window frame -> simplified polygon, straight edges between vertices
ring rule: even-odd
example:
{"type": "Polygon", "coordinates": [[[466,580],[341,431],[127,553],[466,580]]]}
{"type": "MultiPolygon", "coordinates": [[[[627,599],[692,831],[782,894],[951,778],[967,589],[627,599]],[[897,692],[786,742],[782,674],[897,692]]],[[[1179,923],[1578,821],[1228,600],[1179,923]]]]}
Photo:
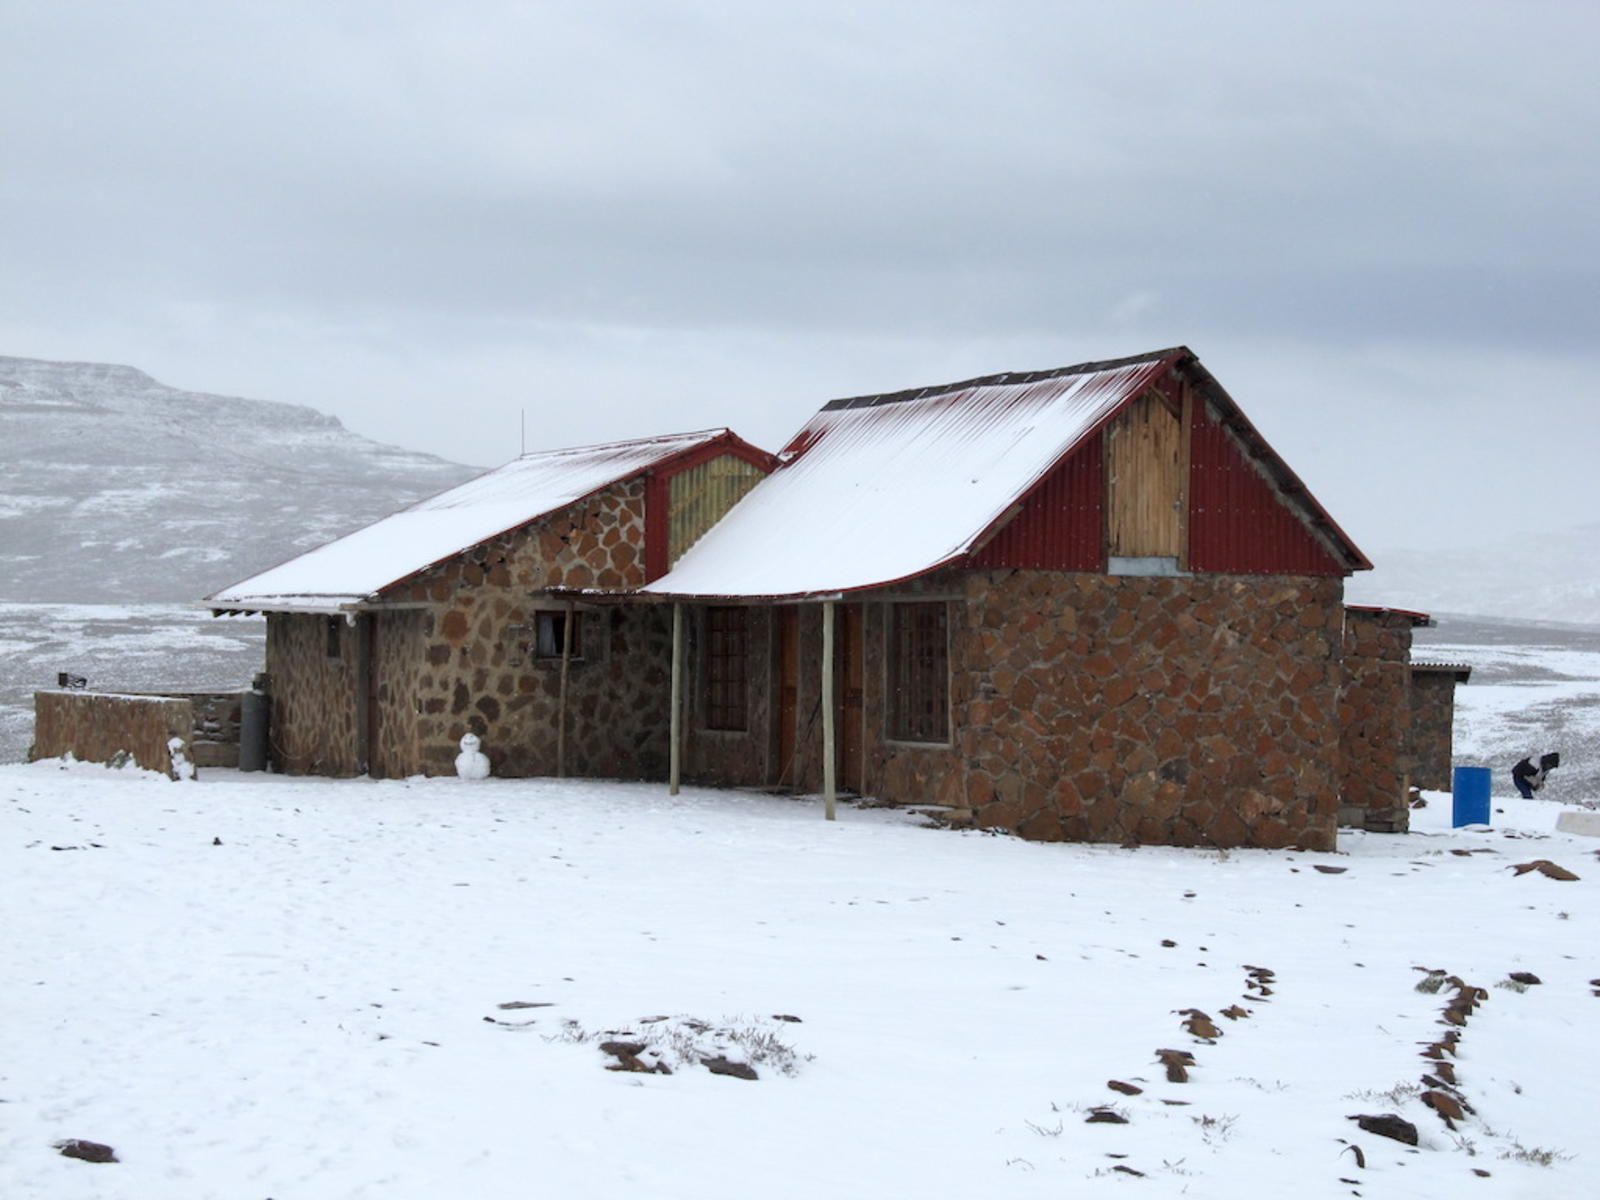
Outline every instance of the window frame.
{"type": "MultiPolygon", "coordinates": [[[[562,641],[568,612],[564,609],[541,609],[534,612],[532,646],[532,658],[539,663],[558,663],[563,659],[562,641]],[[550,632],[551,651],[545,652],[546,639],[544,635],[547,628],[550,632]]],[[[570,661],[576,663],[585,660],[584,646],[585,638],[585,612],[574,609],[571,614],[573,622],[570,661]]]]}
{"type": "Polygon", "coordinates": [[[952,743],[953,724],[951,705],[950,605],[945,599],[890,601],[885,626],[885,740],[910,747],[949,747],[952,743]],[[916,706],[918,693],[928,697],[918,720],[908,714],[908,703],[916,706]],[[931,620],[932,628],[917,629],[911,623],[919,616],[931,620]],[[921,681],[910,677],[907,672],[921,672],[921,681]],[[907,654],[922,661],[906,662],[907,654]]]}
{"type": "Polygon", "coordinates": [[[701,717],[704,730],[722,733],[748,733],[750,729],[750,608],[742,605],[712,605],[704,608],[701,656],[701,717]]]}

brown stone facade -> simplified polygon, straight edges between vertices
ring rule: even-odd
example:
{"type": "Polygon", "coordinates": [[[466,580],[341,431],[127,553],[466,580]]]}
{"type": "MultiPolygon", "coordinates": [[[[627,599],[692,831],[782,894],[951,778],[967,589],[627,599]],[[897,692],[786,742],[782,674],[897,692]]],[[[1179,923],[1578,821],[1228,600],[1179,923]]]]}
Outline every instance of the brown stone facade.
{"type": "Polygon", "coordinates": [[[1454,694],[1456,685],[1464,676],[1465,668],[1414,664],[1411,669],[1410,722],[1406,765],[1412,786],[1449,792],[1452,788],[1454,694]]]}
{"type": "Polygon", "coordinates": [[[35,693],[35,731],[30,760],[56,758],[68,753],[85,762],[108,762],[121,751],[141,768],[174,775],[170,741],[176,737],[182,744],[182,753],[189,764],[195,762],[189,747],[195,724],[194,707],[188,699],[75,691],[44,691],[35,693]]]}
{"type": "MultiPolygon", "coordinates": [[[[269,616],[268,667],[272,687],[274,762],[288,773],[354,774],[364,765],[377,777],[452,774],[461,736],[470,730],[478,735],[497,775],[523,776],[556,774],[561,657],[539,652],[540,613],[565,615],[566,601],[539,595],[550,587],[635,587],[643,584],[644,479],[637,478],[614,486],[547,518],[485,542],[386,592],[381,603],[344,630],[338,656],[328,655],[328,618],[297,615],[269,616]]],[[[568,775],[659,779],[667,769],[671,609],[647,605],[603,608],[578,604],[577,651],[568,664],[565,763],[568,775]]]]}
{"type": "MultiPolygon", "coordinates": [[[[951,627],[953,751],[966,803],[981,825],[1011,828],[1030,838],[1188,845],[1333,848],[1338,778],[1336,707],[1340,678],[1341,581],[1323,578],[1210,576],[1155,578],[1017,571],[968,574],[951,627]]],[[[871,757],[888,789],[928,785],[927,751],[880,741],[871,757]]],[[[954,799],[961,794],[943,780],[932,798],[954,799]]]]}
{"type": "Polygon", "coordinates": [[[1411,672],[1409,662],[1414,622],[1407,614],[1350,609],[1344,617],[1345,682],[1339,705],[1340,744],[1344,779],[1339,811],[1339,825],[1385,832],[1404,832],[1409,828],[1408,765],[1408,738],[1411,708],[1411,672]]]}
{"type": "MultiPolygon", "coordinates": [[[[862,703],[840,717],[861,721],[860,783],[842,768],[841,783],[892,803],[937,803],[971,811],[976,822],[1036,839],[1332,849],[1340,779],[1337,710],[1341,678],[1342,580],[1304,577],[1114,577],[1090,573],[994,570],[949,573],[861,602],[862,703]],[[950,736],[944,744],[913,744],[889,739],[886,649],[891,602],[942,599],[948,612],[950,736]]],[[[801,791],[821,784],[820,604],[800,607],[795,779],[801,791]]],[[[752,710],[752,731],[719,760],[688,756],[690,779],[756,786],[773,781],[772,738],[752,710]]],[[[773,681],[771,634],[752,646],[752,674],[773,681]]],[[[691,746],[702,747],[707,735],[691,721],[691,746]]]]}

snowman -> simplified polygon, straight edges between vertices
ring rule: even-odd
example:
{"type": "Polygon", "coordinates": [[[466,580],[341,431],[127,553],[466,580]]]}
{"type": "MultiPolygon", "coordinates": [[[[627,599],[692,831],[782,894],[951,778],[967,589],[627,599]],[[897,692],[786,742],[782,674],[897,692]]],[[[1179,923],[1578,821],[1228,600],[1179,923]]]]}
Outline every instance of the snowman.
{"type": "Polygon", "coordinates": [[[455,758],[455,766],[458,776],[464,780],[480,780],[490,776],[490,761],[480,750],[480,739],[474,734],[468,731],[460,740],[461,753],[455,758]]]}

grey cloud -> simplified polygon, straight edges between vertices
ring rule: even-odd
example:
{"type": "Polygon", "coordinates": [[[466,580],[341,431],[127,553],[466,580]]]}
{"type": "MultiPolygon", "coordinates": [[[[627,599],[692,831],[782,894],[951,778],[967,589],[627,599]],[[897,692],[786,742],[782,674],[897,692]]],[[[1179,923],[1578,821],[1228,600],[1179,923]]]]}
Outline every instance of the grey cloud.
{"type": "MultiPolygon", "coordinates": [[[[1596,364],[1600,113],[1589,60],[1600,20],[1592,5],[803,5],[287,5],[202,8],[153,2],[134,6],[11,4],[0,20],[0,234],[0,334],[9,353],[128,359],[178,384],[318,403],[363,429],[487,463],[505,444],[460,418],[466,396],[483,424],[502,431],[530,396],[585,396],[549,434],[571,442],[682,423],[733,423],[776,442],[825,396],[1190,342],[1255,412],[1260,404],[1234,375],[1261,388],[1270,414],[1279,380],[1334,404],[1360,388],[1411,414],[1428,410],[1439,383],[1383,374],[1388,358],[1493,360],[1496,387],[1513,388],[1554,361],[1574,380],[1596,364]],[[1295,365],[1361,363],[1350,378],[1295,365]],[[1260,370],[1240,347],[1280,364],[1260,370]]],[[[1329,459],[1329,478],[1366,506],[1357,467],[1329,459]]],[[[1541,486],[1535,478],[1503,501],[1528,521],[1541,486]]],[[[1287,408],[1288,440],[1304,425],[1311,459],[1328,435],[1287,408]]],[[[1399,427],[1419,445],[1460,441],[1417,420],[1399,427]]],[[[1494,421],[1490,398],[1460,404],[1458,423],[1494,421]]],[[[1583,427],[1565,440],[1600,451],[1583,427]]]]}

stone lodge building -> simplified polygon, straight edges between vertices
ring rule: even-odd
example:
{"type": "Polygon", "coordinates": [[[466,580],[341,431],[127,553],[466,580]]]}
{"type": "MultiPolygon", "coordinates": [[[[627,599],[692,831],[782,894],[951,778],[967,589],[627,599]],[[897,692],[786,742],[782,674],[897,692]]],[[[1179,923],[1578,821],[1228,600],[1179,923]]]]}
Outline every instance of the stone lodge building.
{"type": "MultiPolygon", "coordinates": [[[[1351,637],[1342,581],[1370,564],[1191,352],[1182,347],[1145,356],[830,402],[774,457],[724,431],[525,456],[504,468],[208,598],[214,611],[266,611],[275,763],[288,772],[448,773],[462,732],[478,731],[499,775],[567,774],[861,793],[886,802],[938,804],[1034,839],[1332,849],[1350,767],[1341,709],[1351,637]]],[[[1363,809],[1404,804],[1404,774],[1361,768],[1363,809]]]]}

